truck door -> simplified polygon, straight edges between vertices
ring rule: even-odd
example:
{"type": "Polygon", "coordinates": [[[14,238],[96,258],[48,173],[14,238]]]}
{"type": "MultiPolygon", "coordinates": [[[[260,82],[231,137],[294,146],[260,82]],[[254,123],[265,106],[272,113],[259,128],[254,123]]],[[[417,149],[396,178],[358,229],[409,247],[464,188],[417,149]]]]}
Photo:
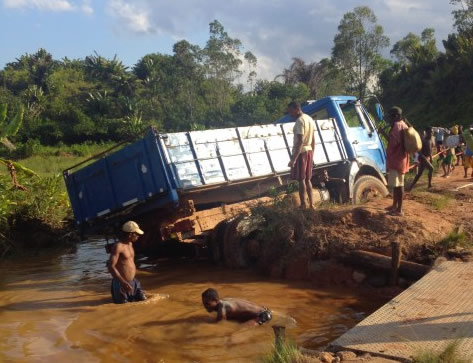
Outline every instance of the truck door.
{"type": "Polygon", "coordinates": [[[384,147],[367,113],[363,108],[359,101],[340,101],[339,105],[346,123],[348,140],[353,144],[355,151],[358,157],[362,157],[370,159],[384,174],[386,171],[386,156],[384,147]]]}

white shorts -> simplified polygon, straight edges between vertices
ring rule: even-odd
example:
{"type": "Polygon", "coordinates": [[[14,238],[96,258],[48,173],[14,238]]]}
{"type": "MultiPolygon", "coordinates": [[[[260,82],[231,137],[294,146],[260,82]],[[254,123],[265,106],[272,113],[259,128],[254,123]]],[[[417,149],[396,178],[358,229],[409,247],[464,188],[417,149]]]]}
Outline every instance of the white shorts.
{"type": "Polygon", "coordinates": [[[388,186],[392,188],[399,187],[403,187],[404,185],[404,174],[401,173],[397,170],[389,170],[388,173],[388,186]]]}

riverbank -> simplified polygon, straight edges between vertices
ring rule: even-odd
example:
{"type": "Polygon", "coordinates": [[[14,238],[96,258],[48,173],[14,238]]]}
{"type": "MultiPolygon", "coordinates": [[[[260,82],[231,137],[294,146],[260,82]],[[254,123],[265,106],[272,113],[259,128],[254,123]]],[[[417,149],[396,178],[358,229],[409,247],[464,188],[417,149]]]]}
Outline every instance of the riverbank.
{"type": "MultiPolygon", "coordinates": [[[[404,203],[405,217],[395,217],[388,215],[385,210],[392,203],[389,198],[372,201],[360,206],[338,205],[328,205],[315,210],[298,210],[283,201],[275,206],[263,206],[256,209],[254,214],[261,220],[256,232],[251,234],[249,243],[252,247],[252,252],[257,258],[259,268],[268,275],[281,278],[310,280],[317,284],[353,284],[367,283],[373,286],[386,286],[389,281],[389,271],[383,274],[372,266],[364,266],[356,263],[357,256],[353,256],[354,251],[368,251],[383,256],[391,257],[393,242],[399,243],[401,247],[402,260],[430,266],[439,258],[468,260],[472,256],[473,238],[473,180],[463,178],[463,170],[457,169],[450,178],[434,177],[434,188],[428,190],[422,182],[413,192],[406,194],[404,203]]],[[[405,287],[420,277],[415,274],[403,280],[405,287]]]]}
{"type": "Polygon", "coordinates": [[[51,249],[63,247],[68,248],[79,240],[73,220],[68,197],[61,172],[66,168],[83,161],[95,154],[108,148],[111,144],[85,144],[55,147],[42,146],[33,142],[19,145],[15,151],[11,152],[1,149],[0,155],[6,159],[10,159],[34,171],[38,175],[29,175],[23,171],[21,167],[17,167],[15,176],[20,187],[14,186],[10,172],[6,167],[0,167],[0,259],[22,255],[44,253],[51,249]]]}

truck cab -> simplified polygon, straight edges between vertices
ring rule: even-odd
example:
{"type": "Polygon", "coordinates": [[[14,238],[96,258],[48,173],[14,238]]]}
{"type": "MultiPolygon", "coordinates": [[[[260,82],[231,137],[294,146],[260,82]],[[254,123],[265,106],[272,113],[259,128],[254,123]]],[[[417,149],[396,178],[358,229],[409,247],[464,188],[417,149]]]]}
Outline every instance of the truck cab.
{"type": "MultiPolygon", "coordinates": [[[[369,196],[359,196],[360,192],[365,192],[355,188],[355,184],[362,176],[371,176],[386,186],[385,176],[386,172],[386,154],[384,146],[375,126],[375,121],[357,97],[349,96],[330,96],[314,101],[309,101],[302,107],[302,111],[310,116],[315,120],[332,119],[336,120],[350,164],[340,164],[329,170],[329,176],[348,179],[348,195],[343,198],[357,202],[369,196]]],[[[275,123],[285,123],[293,121],[287,114],[275,123]]],[[[379,192],[386,193],[376,181],[372,179],[370,184],[375,184],[379,192]]],[[[317,162],[314,168],[318,168],[317,162]]],[[[371,178],[363,178],[368,181],[371,178]]]]}

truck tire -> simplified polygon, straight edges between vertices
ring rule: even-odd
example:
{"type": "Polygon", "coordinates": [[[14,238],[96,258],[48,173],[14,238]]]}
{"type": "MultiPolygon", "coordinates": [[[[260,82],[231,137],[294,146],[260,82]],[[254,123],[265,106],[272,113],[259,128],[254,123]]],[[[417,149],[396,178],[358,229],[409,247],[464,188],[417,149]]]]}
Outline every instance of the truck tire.
{"type": "Polygon", "coordinates": [[[242,220],[242,217],[237,217],[229,221],[225,229],[225,236],[223,242],[223,252],[225,265],[227,268],[236,269],[244,268],[248,267],[249,260],[248,258],[247,243],[238,233],[237,229],[239,224],[242,220]]]}
{"type": "Polygon", "coordinates": [[[212,231],[210,235],[208,240],[209,256],[210,260],[216,264],[220,264],[220,263],[224,262],[224,243],[225,233],[228,222],[225,220],[217,224],[217,225],[212,231]]]}
{"type": "Polygon", "coordinates": [[[353,194],[353,198],[352,200],[353,204],[360,204],[375,199],[382,198],[386,197],[389,193],[386,187],[381,180],[373,176],[369,175],[364,175],[357,179],[354,185],[353,194]]]}

